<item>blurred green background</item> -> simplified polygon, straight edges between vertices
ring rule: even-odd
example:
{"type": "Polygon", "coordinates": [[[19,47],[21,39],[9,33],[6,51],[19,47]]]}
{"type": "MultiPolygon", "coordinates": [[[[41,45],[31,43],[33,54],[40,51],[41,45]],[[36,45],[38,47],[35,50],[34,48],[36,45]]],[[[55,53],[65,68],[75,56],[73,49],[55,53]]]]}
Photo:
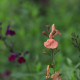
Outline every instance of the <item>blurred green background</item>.
{"type": "Polygon", "coordinates": [[[15,43],[14,44],[13,48],[15,52],[19,53],[20,51],[23,55],[24,52],[28,50],[30,53],[25,56],[26,62],[26,63],[19,65],[16,68],[16,63],[12,63],[8,61],[8,58],[11,54],[4,44],[3,41],[0,41],[0,71],[1,73],[5,71],[5,70],[9,70],[11,71],[11,75],[9,79],[10,80],[46,80],[45,75],[46,77],[46,69],[47,65],[51,63],[51,57],[42,53],[45,47],[43,45],[44,41],[48,40],[47,39],[42,33],[43,30],[46,30],[45,26],[55,24],[56,29],[58,29],[62,34],[61,36],[57,35],[56,38],[59,44],[58,49],[59,47],[60,51],[55,57],[56,61],[56,71],[58,71],[62,73],[62,79],[60,80],[80,80],[80,70],[78,69],[76,69],[76,74],[75,76],[74,70],[77,65],[80,62],[79,53],[77,49],[73,47],[71,39],[72,38],[71,33],[74,32],[77,34],[79,34],[80,30],[80,0],[0,0],[0,22],[2,22],[2,26],[1,24],[2,30],[2,34],[5,36],[6,29],[8,24],[10,24],[12,29],[16,31],[16,35],[11,37],[9,36],[8,35],[7,40],[8,44],[13,43],[15,43]],[[77,75],[77,79],[76,77],[77,75]]]}

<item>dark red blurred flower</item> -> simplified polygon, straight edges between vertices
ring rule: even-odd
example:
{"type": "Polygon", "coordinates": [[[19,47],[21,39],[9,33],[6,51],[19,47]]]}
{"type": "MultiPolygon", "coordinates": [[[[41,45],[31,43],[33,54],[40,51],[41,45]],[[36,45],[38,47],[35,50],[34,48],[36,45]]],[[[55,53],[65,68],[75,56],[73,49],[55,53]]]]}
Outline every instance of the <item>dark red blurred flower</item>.
{"type": "Polygon", "coordinates": [[[7,59],[10,61],[15,61],[15,60],[17,56],[17,54],[13,53],[12,53],[10,57],[7,59]]]}
{"type": "Polygon", "coordinates": [[[19,57],[18,61],[20,64],[25,62],[27,61],[23,58],[25,57],[22,57],[20,54],[19,57]]]}
{"type": "Polygon", "coordinates": [[[1,79],[5,78],[8,78],[10,76],[11,72],[7,70],[3,73],[4,74],[0,73],[0,79],[3,78],[1,79]]]}
{"type": "Polygon", "coordinates": [[[12,36],[16,34],[17,33],[13,30],[9,29],[10,28],[10,24],[9,26],[8,24],[6,34],[7,36],[10,35],[12,36]]]}
{"type": "Polygon", "coordinates": [[[10,51],[11,53],[15,53],[14,52],[11,48],[10,51]]]}
{"type": "Polygon", "coordinates": [[[10,71],[5,71],[3,75],[5,77],[9,77],[11,73],[10,71]]]}

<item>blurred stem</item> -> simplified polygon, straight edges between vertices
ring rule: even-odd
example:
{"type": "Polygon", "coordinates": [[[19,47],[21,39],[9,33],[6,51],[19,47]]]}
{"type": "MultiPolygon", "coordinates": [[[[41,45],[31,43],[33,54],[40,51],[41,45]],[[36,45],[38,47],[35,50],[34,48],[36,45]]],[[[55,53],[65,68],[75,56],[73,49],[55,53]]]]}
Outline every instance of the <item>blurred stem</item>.
{"type": "Polygon", "coordinates": [[[6,39],[7,38],[3,38],[3,41],[6,47],[9,48],[11,47],[7,44],[6,39]]]}
{"type": "Polygon", "coordinates": [[[10,47],[6,42],[6,37],[3,37],[2,34],[2,27],[0,27],[0,39],[3,40],[4,43],[7,48],[11,48],[10,47]]]}
{"type": "Polygon", "coordinates": [[[53,68],[55,74],[55,63],[54,56],[53,49],[51,49],[52,53],[51,51],[52,60],[53,68]]]}

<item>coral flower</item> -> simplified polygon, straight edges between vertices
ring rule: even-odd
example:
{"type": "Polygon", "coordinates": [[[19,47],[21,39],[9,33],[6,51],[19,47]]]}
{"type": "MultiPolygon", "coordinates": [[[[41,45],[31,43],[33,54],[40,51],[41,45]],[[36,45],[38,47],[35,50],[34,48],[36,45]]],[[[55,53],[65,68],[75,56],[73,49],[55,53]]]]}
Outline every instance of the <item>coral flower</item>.
{"type": "Polygon", "coordinates": [[[58,44],[58,42],[53,39],[48,39],[45,43],[44,41],[44,46],[48,48],[55,49],[53,48],[57,48],[58,44]]]}
{"type": "Polygon", "coordinates": [[[61,80],[61,77],[59,72],[55,72],[55,74],[51,75],[51,78],[54,80],[61,80]]]}
{"type": "Polygon", "coordinates": [[[55,28],[54,23],[52,26],[52,30],[50,34],[49,33],[49,38],[54,38],[54,36],[58,34],[61,35],[61,33],[57,30],[55,28]]]}
{"type": "Polygon", "coordinates": [[[10,57],[7,59],[10,61],[15,61],[15,60],[17,56],[17,54],[13,53],[12,53],[10,57]]]}
{"type": "Polygon", "coordinates": [[[9,29],[10,28],[10,24],[9,26],[8,24],[6,34],[7,36],[10,35],[12,36],[16,34],[17,33],[13,30],[9,29]]]}
{"type": "Polygon", "coordinates": [[[19,64],[26,62],[26,60],[24,59],[25,58],[21,56],[21,53],[19,56],[18,63],[21,63],[19,64]]]}
{"type": "Polygon", "coordinates": [[[57,34],[61,35],[61,33],[57,30],[55,28],[54,23],[52,26],[52,29],[49,35],[49,39],[45,42],[44,41],[44,46],[47,48],[51,48],[52,49],[57,48],[58,44],[58,42],[54,40],[54,36],[57,34]]]}

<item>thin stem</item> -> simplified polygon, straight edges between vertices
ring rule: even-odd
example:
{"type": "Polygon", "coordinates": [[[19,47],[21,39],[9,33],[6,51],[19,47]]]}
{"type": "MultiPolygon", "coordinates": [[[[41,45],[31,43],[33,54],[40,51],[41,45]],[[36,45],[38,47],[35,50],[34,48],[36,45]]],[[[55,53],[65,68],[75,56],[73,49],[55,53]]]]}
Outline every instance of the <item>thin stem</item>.
{"type": "Polygon", "coordinates": [[[9,48],[11,47],[7,44],[5,39],[3,39],[3,41],[6,47],[9,48]]]}
{"type": "Polygon", "coordinates": [[[53,69],[55,73],[55,65],[54,56],[53,49],[50,51],[52,51],[51,55],[52,57],[52,59],[53,69]]]}

